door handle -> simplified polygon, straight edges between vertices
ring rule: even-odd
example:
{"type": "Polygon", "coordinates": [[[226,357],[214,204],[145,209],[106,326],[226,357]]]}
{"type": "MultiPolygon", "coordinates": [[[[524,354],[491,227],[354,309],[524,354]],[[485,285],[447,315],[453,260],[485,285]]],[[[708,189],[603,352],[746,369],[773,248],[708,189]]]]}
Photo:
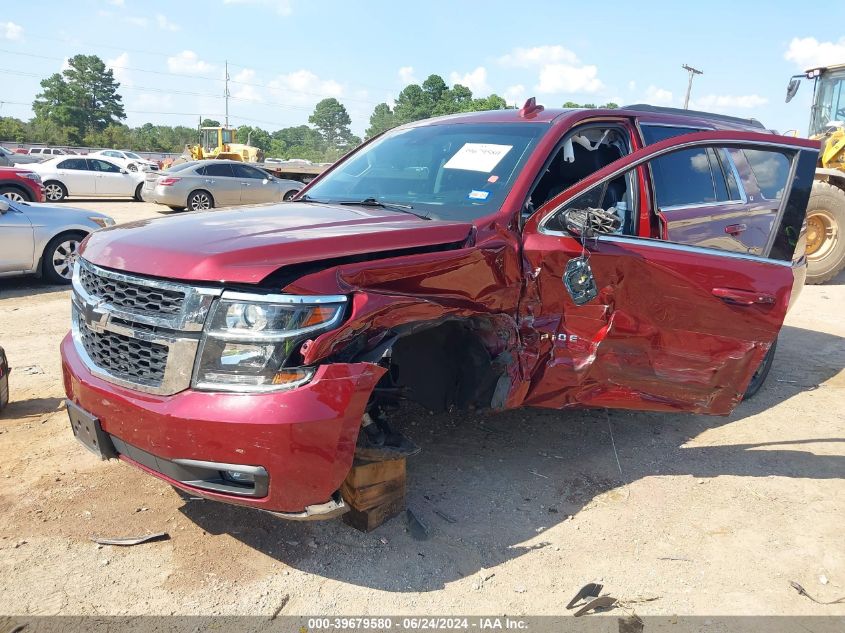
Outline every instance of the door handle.
{"type": "Polygon", "coordinates": [[[776,299],[773,295],[745,290],[729,288],[714,288],[711,293],[717,297],[728,303],[747,306],[758,304],[769,305],[775,303],[776,299]]]}
{"type": "Polygon", "coordinates": [[[212,179],[206,179],[205,182],[207,184],[214,184],[215,181],[212,179]]]}
{"type": "Polygon", "coordinates": [[[737,235],[747,230],[747,224],[733,224],[725,227],[725,233],[732,235],[737,235]]]}
{"type": "Polygon", "coordinates": [[[246,182],[242,182],[240,183],[242,186],[246,186],[246,187],[250,186],[250,183],[246,182]]]}

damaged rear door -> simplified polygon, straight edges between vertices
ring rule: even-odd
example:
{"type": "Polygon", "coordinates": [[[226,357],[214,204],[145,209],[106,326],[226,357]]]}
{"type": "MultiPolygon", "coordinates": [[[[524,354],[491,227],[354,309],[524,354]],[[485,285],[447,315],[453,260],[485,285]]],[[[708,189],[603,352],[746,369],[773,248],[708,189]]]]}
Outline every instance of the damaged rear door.
{"type": "MultiPolygon", "coordinates": [[[[520,305],[520,327],[524,342],[523,369],[529,382],[524,405],[552,407],[583,406],[727,414],[738,404],[753,374],[780,331],[790,301],[796,274],[803,275],[803,248],[799,242],[819,146],[812,141],[748,132],[707,131],[671,138],[635,152],[599,170],[546,203],[527,222],[523,230],[524,293],[520,305]],[[649,174],[654,160],[693,148],[704,148],[710,155],[727,150],[777,151],[789,158],[789,175],[764,248],[756,253],[672,241],[649,174]],[[571,229],[571,210],[595,208],[614,213],[603,205],[609,184],[630,173],[637,178],[636,204],[651,220],[651,226],[578,238],[571,229]]],[[[712,204],[701,203],[697,216],[706,230],[731,230],[719,224],[725,206],[715,186],[712,204]]],[[[691,167],[712,170],[712,165],[697,165],[693,155],[691,167]]]]}

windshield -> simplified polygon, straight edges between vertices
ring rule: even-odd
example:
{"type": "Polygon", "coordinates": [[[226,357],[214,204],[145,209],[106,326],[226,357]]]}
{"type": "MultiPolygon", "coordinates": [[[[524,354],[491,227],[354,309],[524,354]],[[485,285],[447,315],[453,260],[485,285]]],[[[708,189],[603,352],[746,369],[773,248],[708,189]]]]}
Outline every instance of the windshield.
{"type": "Polygon", "coordinates": [[[391,132],[361,150],[314,185],[308,192],[308,197],[321,202],[343,202],[373,199],[379,202],[411,205],[417,213],[431,218],[468,220],[488,215],[498,210],[518,173],[537,141],[549,127],[539,123],[500,123],[496,124],[451,124],[427,125],[391,132]]]}
{"type": "Polygon", "coordinates": [[[124,152],[124,154],[130,158],[138,160],[143,160],[141,156],[132,152],[124,152]]]}
{"type": "Polygon", "coordinates": [[[815,100],[812,110],[810,130],[810,136],[821,135],[831,123],[836,121],[845,123],[845,71],[838,71],[835,73],[827,72],[820,77],[816,87],[815,100]]]}

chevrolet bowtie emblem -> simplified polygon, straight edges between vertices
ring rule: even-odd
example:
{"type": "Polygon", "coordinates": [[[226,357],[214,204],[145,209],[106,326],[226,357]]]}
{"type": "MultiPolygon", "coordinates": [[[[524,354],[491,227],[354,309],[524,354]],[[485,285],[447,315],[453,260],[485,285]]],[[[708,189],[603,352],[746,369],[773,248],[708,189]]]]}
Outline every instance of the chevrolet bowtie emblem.
{"type": "Polygon", "coordinates": [[[82,307],[82,317],[87,327],[94,332],[103,332],[108,321],[109,316],[108,313],[100,309],[98,304],[94,304],[85,302],[82,307]]]}

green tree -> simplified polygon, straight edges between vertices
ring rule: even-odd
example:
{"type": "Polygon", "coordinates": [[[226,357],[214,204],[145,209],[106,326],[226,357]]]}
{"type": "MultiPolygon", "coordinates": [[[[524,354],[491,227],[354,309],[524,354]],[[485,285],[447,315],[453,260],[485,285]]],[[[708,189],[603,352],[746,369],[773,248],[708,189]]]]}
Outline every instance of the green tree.
{"type": "Polygon", "coordinates": [[[221,122],[213,119],[206,118],[201,120],[200,127],[221,127],[221,122]]]}
{"type": "Polygon", "coordinates": [[[441,76],[432,74],[422,84],[422,89],[427,96],[431,104],[436,104],[440,102],[449,88],[441,76]]]}
{"type": "Polygon", "coordinates": [[[387,103],[381,103],[376,105],[372,114],[369,120],[370,125],[365,132],[365,138],[371,138],[379,134],[396,126],[397,124],[395,115],[387,103]]]}
{"type": "Polygon", "coordinates": [[[86,146],[129,149],[132,144],[132,137],[130,128],[124,125],[118,124],[111,124],[103,130],[98,132],[91,132],[84,137],[83,142],[86,146]]]}
{"type": "Polygon", "coordinates": [[[580,108],[583,107],[578,104],[578,103],[571,101],[567,101],[561,106],[564,108],[580,108]]]}
{"type": "Polygon", "coordinates": [[[269,132],[257,127],[247,126],[240,126],[237,130],[237,139],[239,143],[247,144],[252,146],[257,147],[266,152],[270,149],[272,138],[269,132]]]}
{"type": "Polygon", "coordinates": [[[351,119],[345,107],[336,98],[326,98],[316,104],[314,111],[308,120],[320,133],[328,148],[342,150],[353,144],[355,139],[350,129],[351,119]]]}
{"type": "Polygon", "coordinates": [[[398,96],[394,108],[394,113],[397,124],[402,124],[430,117],[434,112],[434,105],[431,101],[429,96],[419,84],[410,84],[403,89],[398,96]]]}
{"type": "Polygon", "coordinates": [[[25,122],[19,119],[11,117],[0,117],[0,140],[9,141],[20,143],[27,141],[29,133],[25,122]]]}
{"type": "Polygon", "coordinates": [[[473,98],[472,91],[467,87],[460,84],[455,84],[441,94],[440,100],[434,105],[431,115],[437,116],[472,111],[473,109],[473,98]]]}
{"type": "Polygon", "coordinates": [[[121,98],[117,91],[119,84],[114,78],[113,70],[107,68],[102,60],[96,55],[76,55],[68,60],[68,67],[60,74],[56,73],[41,82],[43,91],[37,95],[32,107],[38,120],[44,121],[49,120],[61,127],[67,129],[70,142],[78,142],[89,133],[102,131],[110,125],[118,123],[126,117],[121,98]]]}
{"type": "Polygon", "coordinates": [[[316,161],[322,161],[327,149],[326,144],[320,132],[306,125],[302,125],[274,131],[271,136],[271,145],[268,155],[274,157],[287,159],[292,158],[298,158],[316,161]]]}

